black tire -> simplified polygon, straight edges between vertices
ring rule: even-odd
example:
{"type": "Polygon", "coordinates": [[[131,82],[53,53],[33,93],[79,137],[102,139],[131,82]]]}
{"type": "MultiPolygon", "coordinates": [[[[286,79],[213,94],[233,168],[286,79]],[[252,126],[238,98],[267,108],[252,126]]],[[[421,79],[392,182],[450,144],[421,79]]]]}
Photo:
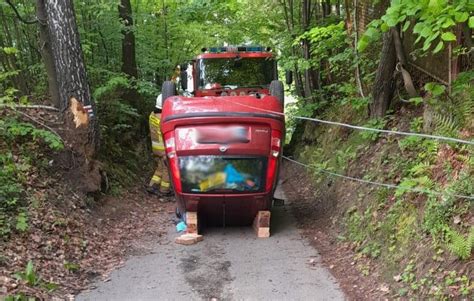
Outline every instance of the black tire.
{"type": "Polygon", "coordinates": [[[162,107],[164,107],[164,104],[166,100],[168,97],[177,95],[175,82],[169,81],[164,81],[162,87],[162,107]]]}
{"type": "Polygon", "coordinates": [[[270,91],[270,95],[276,97],[280,102],[282,106],[283,109],[284,105],[284,89],[283,84],[281,81],[277,80],[273,80],[270,85],[269,90],[270,91]]]}

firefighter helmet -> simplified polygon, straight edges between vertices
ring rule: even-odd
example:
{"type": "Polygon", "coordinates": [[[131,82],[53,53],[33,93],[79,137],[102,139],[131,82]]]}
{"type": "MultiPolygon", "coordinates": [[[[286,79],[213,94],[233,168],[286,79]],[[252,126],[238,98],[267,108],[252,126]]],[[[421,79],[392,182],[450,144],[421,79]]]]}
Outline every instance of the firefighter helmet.
{"type": "Polygon", "coordinates": [[[155,107],[159,109],[162,109],[162,94],[159,94],[157,98],[156,99],[156,103],[155,107]]]}

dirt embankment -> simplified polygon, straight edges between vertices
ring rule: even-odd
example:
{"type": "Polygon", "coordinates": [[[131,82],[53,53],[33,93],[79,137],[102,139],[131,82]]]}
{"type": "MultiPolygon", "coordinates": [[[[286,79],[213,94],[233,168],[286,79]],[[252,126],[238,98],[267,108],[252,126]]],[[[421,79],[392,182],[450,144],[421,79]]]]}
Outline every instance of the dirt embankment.
{"type": "MultiPolygon", "coordinates": [[[[39,148],[39,142],[30,137],[16,141],[12,150],[13,157],[11,166],[29,166],[29,169],[16,173],[22,177],[15,183],[23,189],[17,202],[22,205],[23,218],[20,225],[13,225],[9,233],[0,237],[0,300],[3,296],[30,297],[47,300],[54,298],[64,299],[80,291],[96,277],[106,278],[110,271],[123,263],[124,258],[131,252],[139,252],[148,250],[148,242],[161,239],[174,215],[174,208],[171,203],[161,203],[158,198],[145,193],[142,184],[148,175],[136,176],[136,187],[108,190],[109,196],[96,191],[101,188],[87,183],[97,183],[97,170],[87,168],[82,157],[74,151],[74,144],[68,143],[75,139],[56,112],[31,109],[25,111],[29,116],[33,116],[61,135],[64,145],[64,149],[57,151],[39,148]]],[[[12,212],[12,220],[20,221],[12,212]]],[[[17,122],[28,122],[28,118],[17,122]]],[[[41,128],[40,124],[33,124],[41,128]]]]}
{"type": "Polygon", "coordinates": [[[162,203],[139,190],[128,192],[116,197],[108,196],[101,199],[99,203],[86,205],[85,201],[67,187],[56,185],[54,190],[37,192],[38,198],[43,199],[36,208],[29,208],[29,230],[23,233],[15,235],[1,246],[0,295],[33,296],[42,299],[50,299],[56,297],[62,299],[72,295],[83,289],[95,278],[107,279],[109,272],[123,264],[125,258],[132,252],[146,252],[151,244],[159,240],[166,232],[174,213],[174,207],[169,203],[162,203]],[[34,280],[28,279],[26,268],[28,261],[33,262],[34,270],[30,275],[34,280]],[[25,276],[16,277],[19,273],[25,276]]]}
{"type": "MultiPolygon", "coordinates": [[[[470,227],[474,224],[473,203],[466,199],[434,196],[398,189],[389,189],[343,179],[316,172],[319,168],[361,179],[425,189],[469,195],[472,190],[472,166],[468,158],[473,154],[462,147],[440,143],[435,141],[394,136],[381,136],[361,133],[343,128],[307,124],[293,155],[299,161],[309,164],[313,168],[306,168],[285,161],[283,180],[285,190],[292,203],[292,208],[302,230],[322,254],[323,260],[335,276],[351,300],[370,300],[404,298],[423,298],[469,300],[474,296],[473,265],[474,254],[468,249],[470,227]],[[459,239],[453,240],[457,232],[459,239]]],[[[402,107],[386,121],[385,128],[394,128],[404,131],[420,131],[423,110],[402,107]]],[[[348,107],[335,107],[327,111],[322,119],[335,120],[355,124],[363,124],[364,120],[348,107]]]]}

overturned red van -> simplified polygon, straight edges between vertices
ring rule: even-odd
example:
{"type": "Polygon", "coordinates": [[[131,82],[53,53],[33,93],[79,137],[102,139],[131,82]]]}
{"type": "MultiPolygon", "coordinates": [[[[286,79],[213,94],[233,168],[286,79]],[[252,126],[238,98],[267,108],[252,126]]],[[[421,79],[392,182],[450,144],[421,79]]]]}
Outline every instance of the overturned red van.
{"type": "Polygon", "coordinates": [[[269,211],[272,205],[273,197],[277,182],[285,131],[285,125],[283,111],[283,85],[277,78],[276,63],[272,52],[261,47],[220,47],[206,50],[192,62],[192,77],[184,71],[181,80],[183,90],[187,89],[187,79],[191,78],[194,89],[178,96],[173,82],[163,83],[163,106],[161,127],[163,135],[171,178],[177,201],[177,212],[186,217],[189,232],[198,231],[196,223],[216,225],[247,225],[252,223],[260,211],[269,211]]]}

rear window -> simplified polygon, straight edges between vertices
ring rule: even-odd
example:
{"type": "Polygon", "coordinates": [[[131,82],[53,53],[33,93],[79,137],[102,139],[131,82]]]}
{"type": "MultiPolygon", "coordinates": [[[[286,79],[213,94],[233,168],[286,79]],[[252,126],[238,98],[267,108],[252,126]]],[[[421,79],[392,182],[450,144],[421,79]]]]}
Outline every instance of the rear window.
{"type": "Polygon", "coordinates": [[[234,157],[212,156],[184,156],[179,158],[179,165],[183,191],[189,193],[239,193],[258,192],[263,190],[266,166],[266,157],[234,157]]]}

